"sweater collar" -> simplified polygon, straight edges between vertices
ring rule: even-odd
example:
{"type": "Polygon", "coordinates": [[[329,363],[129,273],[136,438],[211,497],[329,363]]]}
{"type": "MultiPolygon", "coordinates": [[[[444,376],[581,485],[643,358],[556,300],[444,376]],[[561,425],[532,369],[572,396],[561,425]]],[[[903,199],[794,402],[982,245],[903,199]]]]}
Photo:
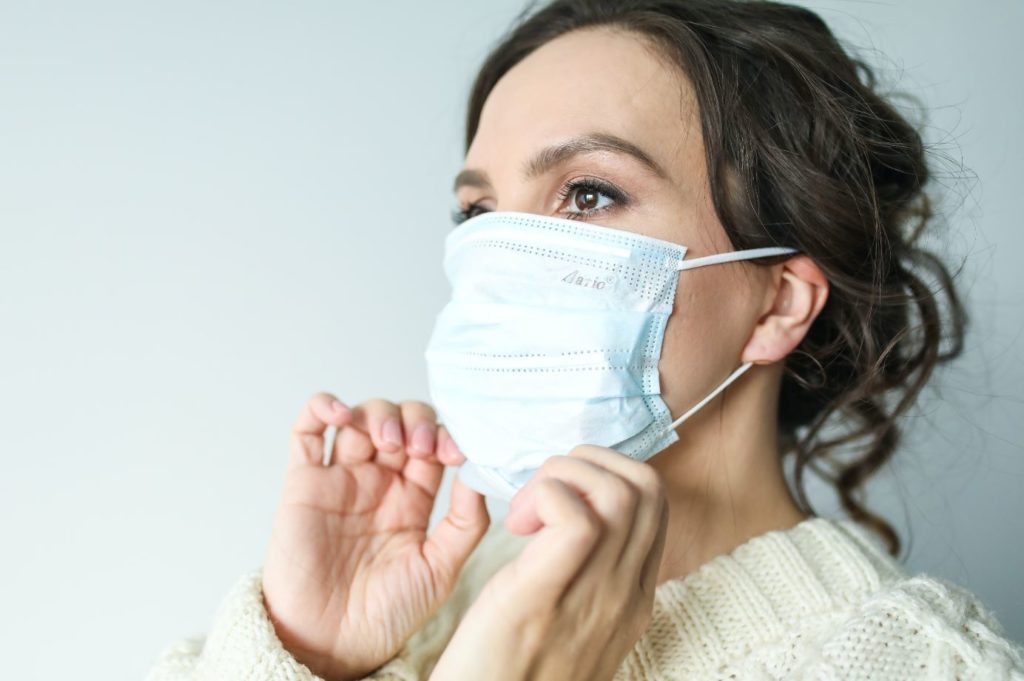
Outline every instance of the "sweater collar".
{"type": "Polygon", "coordinates": [[[848,608],[905,573],[900,564],[879,546],[868,531],[851,520],[810,517],[788,529],[773,530],[751,538],[728,553],[713,558],[688,575],[663,582],[657,587],[651,623],[622,665],[633,669],[638,678],[702,678],[763,644],[767,644],[799,628],[802,624],[848,608]]]}

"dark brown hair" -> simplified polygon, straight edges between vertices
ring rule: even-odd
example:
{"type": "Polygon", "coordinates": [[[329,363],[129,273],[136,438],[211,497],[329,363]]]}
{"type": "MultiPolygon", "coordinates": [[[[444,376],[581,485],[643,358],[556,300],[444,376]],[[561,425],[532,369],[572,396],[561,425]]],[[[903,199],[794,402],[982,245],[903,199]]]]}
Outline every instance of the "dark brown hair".
{"type": "Polygon", "coordinates": [[[804,8],[773,2],[730,0],[555,0],[535,11],[528,5],[483,63],[470,92],[465,133],[466,151],[475,136],[484,102],[497,81],[520,60],[551,39],[578,28],[604,26],[629,31],[648,41],[690,79],[696,91],[714,207],[735,249],[781,244],[796,247],[815,261],[829,279],[830,297],[799,347],[786,358],[778,415],[784,455],[793,455],[797,502],[804,512],[814,515],[804,487],[805,466],[832,483],[847,514],[881,535],[892,555],[900,553],[901,540],[891,524],[863,504],[863,485],[893,454],[901,435],[897,420],[912,405],[937,364],[961,354],[966,317],[949,271],[937,256],[918,245],[918,237],[933,215],[924,187],[930,176],[926,149],[917,130],[877,91],[875,73],[865,62],[848,54],[819,16],[804,8]]]}

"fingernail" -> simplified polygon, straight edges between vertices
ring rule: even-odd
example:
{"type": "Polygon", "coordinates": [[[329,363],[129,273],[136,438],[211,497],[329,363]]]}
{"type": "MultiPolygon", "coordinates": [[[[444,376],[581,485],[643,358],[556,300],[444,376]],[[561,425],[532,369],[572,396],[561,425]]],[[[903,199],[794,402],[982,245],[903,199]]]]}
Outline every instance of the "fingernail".
{"type": "Polygon", "coordinates": [[[447,439],[446,447],[449,454],[453,456],[462,457],[464,458],[464,456],[460,449],[457,446],[453,439],[449,436],[447,439]]]}
{"type": "Polygon", "coordinates": [[[337,399],[333,399],[331,403],[331,408],[335,413],[340,414],[347,410],[347,407],[337,399]]]}
{"type": "Polygon", "coordinates": [[[394,417],[386,421],[382,429],[382,438],[385,443],[397,446],[402,445],[402,436],[400,423],[394,417]]]}
{"type": "Polygon", "coordinates": [[[434,429],[429,425],[425,423],[420,423],[414,430],[411,440],[411,445],[413,449],[423,453],[431,453],[434,448],[434,429]]]}

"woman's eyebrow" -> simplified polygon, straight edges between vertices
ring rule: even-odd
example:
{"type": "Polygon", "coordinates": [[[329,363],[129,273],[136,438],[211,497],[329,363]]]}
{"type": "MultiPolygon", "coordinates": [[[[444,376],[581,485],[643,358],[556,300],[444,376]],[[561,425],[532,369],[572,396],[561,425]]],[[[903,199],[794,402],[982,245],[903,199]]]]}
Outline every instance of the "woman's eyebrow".
{"type": "MultiPolygon", "coordinates": [[[[667,173],[652,157],[636,145],[618,136],[608,133],[597,132],[571,138],[560,143],[542,149],[531,159],[524,164],[522,172],[525,179],[532,179],[546,172],[556,165],[581,154],[597,151],[610,151],[631,156],[640,162],[660,178],[667,178],[667,173]]],[[[474,169],[464,169],[457,174],[452,191],[456,191],[463,186],[471,186],[483,188],[492,187],[486,172],[474,169]]]]}
{"type": "Polygon", "coordinates": [[[558,144],[544,148],[523,166],[523,174],[526,179],[532,179],[546,172],[556,165],[581,154],[597,151],[609,151],[632,156],[661,178],[666,178],[668,173],[648,154],[636,145],[629,141],[610,133],[595,132],[569,139],[558,144]]]}

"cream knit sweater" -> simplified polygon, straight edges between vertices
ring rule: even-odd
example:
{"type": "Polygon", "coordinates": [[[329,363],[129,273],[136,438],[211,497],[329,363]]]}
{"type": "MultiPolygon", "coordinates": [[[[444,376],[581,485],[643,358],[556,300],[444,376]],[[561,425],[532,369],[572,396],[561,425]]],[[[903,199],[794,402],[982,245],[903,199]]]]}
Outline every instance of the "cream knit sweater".
{"type": "MultiPolygon", "coordinates": [[[[694,679],[862,679],[866,680],[971,679],[1024,681],[1024,648],[1006,639],[1001,626],[970,592],[949,582],[925,575],[908,576],[897,562],[881,550],[869,533],[851,521],[810,518],[787,530],[770,531],[745,542],[729,554],[716,557],[691,574],[658,585],[651,624],[619,667],[614,681],[694,679]]],[[[186,639],[164,650],[147,678],[151,681],[314,681],[319,679],[283,649],[265,612],[258,569],[242,575],[221,603],[207,636],[186,639]]],[[[452,596],[394,658],[366,678],[381,681],[426,679],[466,608],[489,577],[531,538],[509,534],[495,521],[464,567],[452,596]]]]}

